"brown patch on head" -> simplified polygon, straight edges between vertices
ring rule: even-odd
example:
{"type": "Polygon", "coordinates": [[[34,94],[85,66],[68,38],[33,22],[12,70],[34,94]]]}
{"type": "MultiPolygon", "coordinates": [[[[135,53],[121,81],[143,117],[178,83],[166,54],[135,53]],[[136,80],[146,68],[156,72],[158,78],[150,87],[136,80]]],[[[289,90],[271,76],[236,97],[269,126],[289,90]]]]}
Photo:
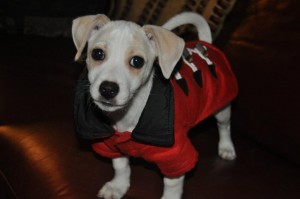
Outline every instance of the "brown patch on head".
{"type": "Polygon", "coordinates": [[[135,76],[139,76],[141,72],[147,63],[147,57],[145,53],[147,53],[146,45],[145,44],[145,39],[144,41],[138,33],[135,37],[133,37],[131,44],[129,47],[127,53],[126,51],[125,60],[127,66],[128,66],[130,73],[134,75],[135,76]],[[144,61],[144,63],[142,67],[135,67],[131,65],[131,62],[134,57],[139,57],[143,59],[144,61]]]}

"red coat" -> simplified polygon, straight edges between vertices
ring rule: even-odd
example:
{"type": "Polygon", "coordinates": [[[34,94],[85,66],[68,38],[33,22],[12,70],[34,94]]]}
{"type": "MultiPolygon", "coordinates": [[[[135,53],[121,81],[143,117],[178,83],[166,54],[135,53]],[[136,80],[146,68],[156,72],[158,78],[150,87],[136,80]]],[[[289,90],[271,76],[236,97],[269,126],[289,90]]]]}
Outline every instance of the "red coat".
{"type": "MultiPolygon", "coordinates": [[[[172,77],[170,81],[163,80],[163,78],[154,81],[153,90],[158,89],[157,93],[149,95],[151,96],[160,96],[153,99],[149,98],[144,111],[136,128],[131,132],[111,132],[104,136],[97,136],[102,138],[94,142],[92,146],[95,151],[99,154],[106,157],[113,158],[124,156],[140,157],[148,161],[153,162],[158,166],[163,174],[168,177],[176,177],[181,175],[192,169],[195,165],[198,158],[198,154],[188,138],[188,134],[189,130],[201,121],[211,115],[219,109],[228,104],[236,97],[238,89],[236,79],[226,58],[223,53],[210,44],[202,42],[200,43],[207,48],[207,58],[203,59],[194,50],[192,54],[192,59],[198,71],[194,71],[184,62],[176,69],[180,74],[182,79],[177,75],[172,77]],[[158,85],[162,85],[163,89],[159,90],[158,85]],[[212,61],[213,65],[211,65],[210,60],[212,61]]],[[[186,43],[186,48],[193,49],[198,41],[186,43]]]]}

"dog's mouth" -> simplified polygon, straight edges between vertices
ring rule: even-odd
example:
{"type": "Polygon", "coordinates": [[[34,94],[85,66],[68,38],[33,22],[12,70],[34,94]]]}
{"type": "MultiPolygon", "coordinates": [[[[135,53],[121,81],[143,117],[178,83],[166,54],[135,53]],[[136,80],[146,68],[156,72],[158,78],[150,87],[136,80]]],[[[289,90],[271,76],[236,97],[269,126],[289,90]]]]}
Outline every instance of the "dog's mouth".
{"type": "Polygon", "coordinates": [[[127,104],[118,104],[114,101],[98,100],[94,100],[96,104],[97,105],[102,109],[105,111],[112,111],[116,110],[121,109],[127,106],[127,104]]]}
{"type": "Polygon", "coordinates": [[[106,101],[101,101],[101,100],[98,102],[104,105],[109,107],[113,107],[117,105],[116,104],[112,102],[106,101]]]}

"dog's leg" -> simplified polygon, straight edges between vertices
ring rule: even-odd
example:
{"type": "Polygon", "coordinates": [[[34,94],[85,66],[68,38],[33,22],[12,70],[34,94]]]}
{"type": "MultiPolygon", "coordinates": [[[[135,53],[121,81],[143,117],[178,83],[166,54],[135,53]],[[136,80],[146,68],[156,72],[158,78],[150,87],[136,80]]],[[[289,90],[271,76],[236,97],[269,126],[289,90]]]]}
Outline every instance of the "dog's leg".
{"type": "Polygon", "coordinates": [[[97,196],[101,198],[110,199],[119,199],[123,197],[127,191],[130,185],[130,174],[131,172],[129,164],[129,159],[126,157],[123,157],[119,158],[115,158],[112,160],[113,164],[113,167],[115,171],[115,174],[112,180],[108,182],[102,187],[97,196]]]}
{"type": "Polygon", "coordinates": [[[218,148],[219,156],[224,159],[227,160],[232,160],[236,158],[236,155],[233,143],[231,139],[230,121],[231,115],[231,107],[232,106],[228,105],[216,113],[215,116],[217,120],[217,122],[219,133],[219,141],[218,148]]]}
{"type": "Polygon", "coordinates": [[[163,195],[161,199],[180,199],[183,191],[184,175],[181,176],[177,178],[169,178],[165,177],[164,180],[164,188],[163,195]]]}

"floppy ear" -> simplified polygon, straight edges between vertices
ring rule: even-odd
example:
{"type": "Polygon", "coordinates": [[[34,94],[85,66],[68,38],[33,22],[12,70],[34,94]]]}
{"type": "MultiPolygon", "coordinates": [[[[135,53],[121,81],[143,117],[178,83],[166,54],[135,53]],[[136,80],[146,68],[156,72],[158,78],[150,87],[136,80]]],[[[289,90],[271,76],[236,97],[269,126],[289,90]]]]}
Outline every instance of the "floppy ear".
{"type": "Polygon", "coordinates": [[[75,57],[76,62],[79,58],[83,50],[88,39],[98,30],[104,25],[110,21],[108,17],[102,14],[97,14],[99,15],[89,15],[81,17],[79,17],[73,20],[72,29],[72,35],[74,43],[77,49],[77,53],[75,57]]]}
{"type": "Polygon", "coordinates": [[[179,37],[170,31],[161,27],[157,26],[149,25],[145,25],[143,28],[146,33],[147,37],[151,40],[150,41],[154,46],[155,51],[158,58],[159,64],[161,68],[163,74],[166,79],[170,78],[171,75],[174,68],[181,57],[185,44],[183,40],[179,37]]]}

